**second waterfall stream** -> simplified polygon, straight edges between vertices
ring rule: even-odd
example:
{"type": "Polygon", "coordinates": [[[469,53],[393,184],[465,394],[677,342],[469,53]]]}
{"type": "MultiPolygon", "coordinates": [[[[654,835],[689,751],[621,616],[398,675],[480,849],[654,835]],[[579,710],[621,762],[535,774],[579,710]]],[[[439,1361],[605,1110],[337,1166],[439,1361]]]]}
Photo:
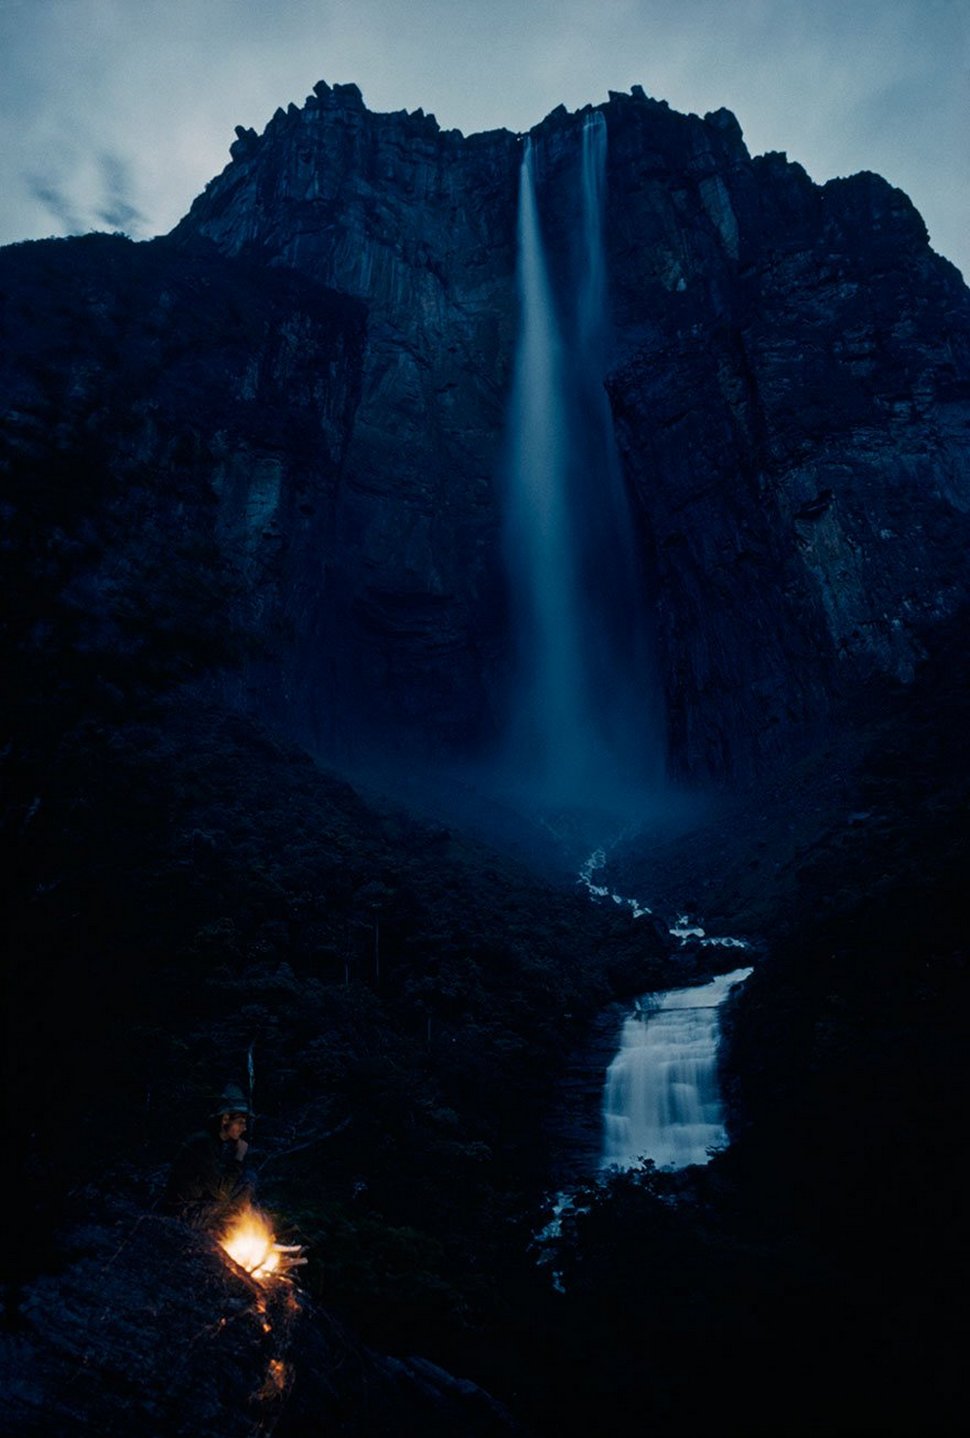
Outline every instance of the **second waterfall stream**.
{"type": "MultiPolygon", "coordinates": [[[[605,1179],[612,1171],[637,1169],[646,1160],[660,1169],[675,1170],[708,1163],[712,1154],[728,1146],[717,1062],[720,1033],[720,1007],[731,991],[754,971],[751,967],[738,967],[697,985],[641,995],[623,1021],[618,1048],[603,1077],[602,1132],[598,1170],[605,1179]]],[[[564,1216],[584,1209],[569,1191],[560,1191],[552,1201],[552,1217],[536,1236],[539,1264],[548,1267],[553,1287],[562,1292],[562,1276],[554,1261],[564,1216]]],[[[628,907],[636,918],[652,913],[642,901],[623,896],[598,880],[607,862],[604,850],[595,850],[576,877],[593,901],[628,907]]],[[[706,947],[748,950],[746,940],[711,936],[684,915],[669,930],[680,943],[692,940],[706,947]]]]}
{"type": "MultiPolygon", "coordinates": [[[[606,1073],[603,1098],[602,1167],[634,1168],[645,1158],[666,1169],[706,1163],[711,1153],[728,1145],[717,1068],[721,1005],[733,988],[753,972],[748,966],[718,975],[704,984],[641,996],[623,1023],[618,1050],[606,1073]]],[[[606,852],[599,848],[588,857],[577,878],[593,900],[630,908],[636,918],[652,912],[641,900],[627,898],[598,881],[606,864],[606,852]]],[[[745,940],[710,936],[684,914],[669,930],[679,943],[694,939],[701,947],[746,950],[745,940]]]]}

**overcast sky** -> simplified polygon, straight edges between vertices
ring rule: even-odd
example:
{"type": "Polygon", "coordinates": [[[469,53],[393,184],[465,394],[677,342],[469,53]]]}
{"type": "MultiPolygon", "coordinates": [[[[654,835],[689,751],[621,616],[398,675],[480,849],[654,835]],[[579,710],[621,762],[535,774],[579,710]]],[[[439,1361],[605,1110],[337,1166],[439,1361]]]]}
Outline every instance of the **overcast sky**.
{"type": "Polygon", "coordinates": [[[751,153],[784,149],[818,181],[871,168],[908,192],[927,222],[933,246],[970,274],[970,0],[432,0],[0,0],[0,241],[117,227],[138,238],[171,229],[209,178],[224,168],[237,123],[262,130],[277,106],[302,102],[317,80],[358,83],[371,110],[417,109],[433,112],[444,128],[527,130],[560,102],[574,109],[636,84],[680,110],[702,113],[725,105],[737,114],[751,153]]]}

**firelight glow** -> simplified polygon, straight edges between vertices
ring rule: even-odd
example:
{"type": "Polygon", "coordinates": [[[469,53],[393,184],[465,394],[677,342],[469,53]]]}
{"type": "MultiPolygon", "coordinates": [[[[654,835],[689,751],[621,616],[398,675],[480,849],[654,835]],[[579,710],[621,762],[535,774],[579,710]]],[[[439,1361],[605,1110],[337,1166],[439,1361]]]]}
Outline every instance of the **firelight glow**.
{"type": "Polygon", "coordinates": [[[266,1216],[251,1207],[246,1207],[239,1215],[220,1240],[221,1245],[232,1260],[257,1280],[266,1279],[278,1271],[280,1263],[280,1252],[275,1243],[275,1237],[266,1216]]]}

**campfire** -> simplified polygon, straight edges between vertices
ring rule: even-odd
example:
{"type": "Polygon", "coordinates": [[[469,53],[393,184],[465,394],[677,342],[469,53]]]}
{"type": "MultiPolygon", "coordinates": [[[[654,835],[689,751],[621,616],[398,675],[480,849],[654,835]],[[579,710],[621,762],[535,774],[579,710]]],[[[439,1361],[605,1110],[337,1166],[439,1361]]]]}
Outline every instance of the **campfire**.
{"type": "Polygon", "coordinates": [[[221,1246],[233,1261],[255,1279],[262,1282],[272,1279],[289,1280],[290,1270],[306,1264],[301,1245],[283,1245],[276,1242],[269,1216],[248,1205],[235,1218],[219,1239],[221,1246]]]}

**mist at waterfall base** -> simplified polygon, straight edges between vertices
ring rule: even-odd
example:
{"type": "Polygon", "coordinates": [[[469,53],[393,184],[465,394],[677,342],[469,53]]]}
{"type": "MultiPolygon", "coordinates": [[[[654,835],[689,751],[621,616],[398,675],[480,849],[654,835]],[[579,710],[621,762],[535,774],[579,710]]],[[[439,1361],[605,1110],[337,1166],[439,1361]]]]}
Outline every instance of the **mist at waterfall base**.
{"type": "Polygon", "coordinates": [[[541,214],[543,143],[525,139],[520,174],[518,229],[519,327],[508,416],[504,470],[505,543],[512,650],[509,689],[495,774],[500,787],[526,805],[551,813],[577,811],[639,817],[658,804],[664,786],[665,752],[662,717],[650,657],[648,600],[637,553],[635,520],[625,488],[605,386],[610,334],[604,227],[607,131],[601,112],[586,115],[578,132],[575,161],[577,222],[566,248],[564,271],[553,284],[541,214]]]}

